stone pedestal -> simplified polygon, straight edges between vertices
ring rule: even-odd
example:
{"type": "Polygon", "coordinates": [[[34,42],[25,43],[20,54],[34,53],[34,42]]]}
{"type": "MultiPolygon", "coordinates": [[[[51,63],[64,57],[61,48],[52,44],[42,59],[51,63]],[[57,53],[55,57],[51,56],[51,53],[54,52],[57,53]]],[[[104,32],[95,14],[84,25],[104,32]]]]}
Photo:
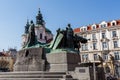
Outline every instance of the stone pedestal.
{"type": "Polygon", "coordinates": [[[28,49],[20,50],[17,55],[17,59],[15,64],[14,67],[14,71],[44,71],[45,65],[45,60],[44,49],[42,48],[32,48],[28,49]]]}
{"type": "Polygon", "coordinates": [[[76,53],[65,52],[61,52],[59,53],[50,53],[46,54],[47,62],[48,62],[47,69],[52,72],[56,72],[56,71],[60,72],[73,71],[74,71],[75,67],[77,67],[79,62],[80,62],[80,55],[76,53]]]}

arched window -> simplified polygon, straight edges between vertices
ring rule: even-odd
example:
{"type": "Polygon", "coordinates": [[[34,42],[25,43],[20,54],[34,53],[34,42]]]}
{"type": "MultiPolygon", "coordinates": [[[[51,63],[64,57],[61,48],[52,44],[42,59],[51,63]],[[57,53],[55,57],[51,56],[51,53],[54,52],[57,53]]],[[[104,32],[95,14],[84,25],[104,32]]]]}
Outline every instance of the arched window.
{"type": "Polygon", "coordinates": [[[42,39],[42,33],[40,33],[40,39],[42,39]]]}
{"type": "Polygon", "coordinates": [[[112,26],[115,26],[115,23],[112,23],[112,26]]]}
{"type": "Polygon", "coordinates": [[[45,40],[47,40],[47,36],[45,36],[45,40]]]}
{"type": "Polygon", "coordinates": [[[96,24],[93,24],[92,27],[93,30],[97,29],[96,28],[96,24]]]}
{"type": "Polygon", "coordinates": [[[116,21],[114,19],[112,22],[111,20],[111,25],[114,26],[116,25],[116,21]]]}

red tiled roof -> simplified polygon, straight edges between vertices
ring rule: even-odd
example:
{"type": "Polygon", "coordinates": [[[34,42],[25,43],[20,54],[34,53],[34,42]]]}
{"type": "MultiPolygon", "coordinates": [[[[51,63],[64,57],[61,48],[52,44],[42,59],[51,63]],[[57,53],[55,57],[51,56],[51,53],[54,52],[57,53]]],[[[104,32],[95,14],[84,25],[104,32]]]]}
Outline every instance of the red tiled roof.
{"type": "Polygon", "coordinates": [[[74,31],[74,33],[79,33],[80,32],[80,28],[75,28],[74,31]]]}
{"type": "Polygon", "coordinates": [[[99,26],[100,25],[96,24],[96,28],[99,28],[99,26]]]}
{"type": "Polygon", "coordinates": [[[92,30],[91,26],[87,26],[87,30],[92,30]]]}
{"type": "MultiPolygon", "coordinates": [[[[78,33],[81,32],[80,29],[81,28],[75,28],[74,31],[74,33],[78,33]]],[[[116,25],[119,25],[120,27],[120,20],[116,20],[116,25]]],[[[111,22],[107,22],[107,27],[113,26],[111,24],[111,22]]],[[[87,25],[87,30],[92,30],[92,28],[90,24],[88,27],[87,25]]],[[[96,24],[96,29],[100,28],[99,24],[96,24]]]]}
{"type": "Polygon", "coordinates": [[[116,20],[117,25],[120,25],[120,20],[116,20]]]}
{"type": "Polygon", "coordinates": [[[109,28],[111,25],[111,23],[109,22],[107,24],[109,28]]]}

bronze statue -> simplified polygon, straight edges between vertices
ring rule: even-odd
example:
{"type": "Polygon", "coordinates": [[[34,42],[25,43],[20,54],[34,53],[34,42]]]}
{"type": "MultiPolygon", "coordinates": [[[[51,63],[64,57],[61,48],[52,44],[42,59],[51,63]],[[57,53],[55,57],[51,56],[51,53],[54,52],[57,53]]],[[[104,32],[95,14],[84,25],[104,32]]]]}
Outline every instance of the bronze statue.
{"type": "Polygon", "coordinates": [[[66,28],[66,35],[67,41],[66,39],[67,47],[72,48],[74,48],[73,44],[74,46],[73,40],[73,36],[74,34],[73,29],[72,29],[70,24],[68,24],[68,26],[66,28]]]}
{"type": "Polygon", "coordinates": [[[27,46],[29,47],[35,45],[36,41],[36,39],[34,27],[35,27],[33,21],[31,21],[31,22],[28,32],[29,30],[28,41],[27,46]]]}
{"type": "Polygon", "coordinates": [[[74,50],[76,47],[79,51],[80,46],[80,42],[83,43],[87,43],[87,39],[81,37],[77,35],[74,35],[73,30],[70,25],[69,23],[68,26],[67,25],[66,30],[61,30],[60,27],[57,31],[57,34],[55,38],[50,46],[50,47],[52,50],[59,49],[67,49],[74,50]]]}

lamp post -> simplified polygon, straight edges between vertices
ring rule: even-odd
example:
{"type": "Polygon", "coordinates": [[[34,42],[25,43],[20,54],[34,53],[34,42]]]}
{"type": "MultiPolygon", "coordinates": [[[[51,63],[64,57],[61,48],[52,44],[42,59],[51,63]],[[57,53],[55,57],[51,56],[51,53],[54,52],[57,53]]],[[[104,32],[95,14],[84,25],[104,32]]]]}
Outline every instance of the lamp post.
{"type": "Polygon", "coordinates": [[[94,80],[96,80],[96,69],[95,62],[93,62],[93,68],[94,76],[94,80]]]}

